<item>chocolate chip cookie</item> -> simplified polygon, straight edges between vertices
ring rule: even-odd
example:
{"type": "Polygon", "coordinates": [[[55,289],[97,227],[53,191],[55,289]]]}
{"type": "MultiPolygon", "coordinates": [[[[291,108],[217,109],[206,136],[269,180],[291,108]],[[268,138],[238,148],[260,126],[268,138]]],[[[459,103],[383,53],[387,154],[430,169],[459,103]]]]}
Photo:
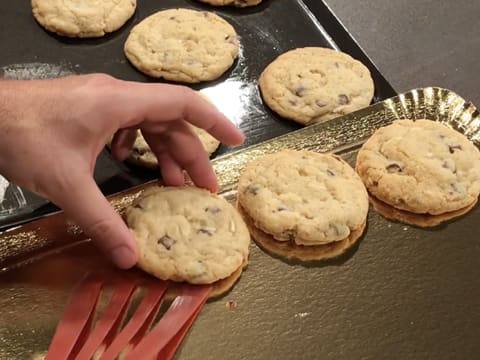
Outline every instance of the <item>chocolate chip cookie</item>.
{"type": "Polygon", "coordinates": [[[356,168],[371,196],[372,203],[379,213],[389,218],[420,226],[433,226],[468,212],[475,204],[480,193],[480,152],[465,136],[441,123],[428,120],[399,120],[388,126],[378,129],[362,147],[358,154],[356,168]]]}
{"type": "Polygon", "coordinates": [[[344,53],[327,48],[313,47],[305,47],[292,50],[281,55],[266,67],[259,79],[259,85],[264,101],[270,108],[281,116],[295,121],[304,125],[326,121],[368,106],[372,99],[374,92],[374,84],[369,71],[363,64],[344,53]]]}
{"type": "Polygon", "coordinates": [[[237,35],[234,28],[226,21],[212,12],[198,11],[187,9],[171,9],[158,12],[146,18],[133,28],[125,43],[124,50],[127,58],[138,70],[150,76],[178,82],[195,83],[216,79],[231,67],[238,54],[239,46],[237,35]]]}
{"type": "Polygon", "coordinates": [[[68,0],[32,0],[31,3],[33,15],[40,25],[50,31],[64,36],[85,38],[94,37],[101,37],[118,29],[125,24],[127,20],[131,18],[135,11],[136,7],[136,0],[86,0],[82,1],[68,0]]]}
{"type": "MultiPolygon", "coordinates": [[[[155,155],[150,148],[140,131],[137,131],[137,137],[134,143],[131,151],[126,160],[128,162],[135,165],[141,166],[152,169],[158,169],[158,163],[157,159],[155,155]]],[[[196,127],[192,126],[193,131],[198,137],[203,146],[204,150],[210,155],[214,153],[220,144],[220,142],[204,130],[196,127]]]]}
{"type": "Polygon", "coordinates": [[[147,272],[161,279],[196,284],[211,284],[224,279],[223,283],[231,283],[229,278],[237,278],[242,268],[246,266],[249,252],[250,235],[242,218],[233,206],[224,199],[205,190],[192,187],[160,187],[144,193],[127,208],[124,216],[127,224],[134,234],[139,250],[138,266],[147,272]]]}
{"type": "Polygon", "coordinates": [[[245,218],[254,239],[260,246],[278,255],[306,260],[323,259],[341,254],[359,238],[365,226],[368,209],[368,197],[367,192],[359,177],[350,166],[337,156],[306,151],[285,150],[271,155],[267,155],[255,160],[247,165],[240,177],[238,188],[238,206],[245,218]]]}

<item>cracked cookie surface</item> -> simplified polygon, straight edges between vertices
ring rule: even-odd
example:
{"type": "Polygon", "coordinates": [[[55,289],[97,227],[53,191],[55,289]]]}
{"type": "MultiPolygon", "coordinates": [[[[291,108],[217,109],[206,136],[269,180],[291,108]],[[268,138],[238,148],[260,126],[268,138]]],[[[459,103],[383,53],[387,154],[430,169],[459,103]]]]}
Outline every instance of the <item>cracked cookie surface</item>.
{"type": "Polygon", "coordinates": [[[224,199],[205,190],[192,187],[161,187],[147,191],[125,210],[125,220],[135,236],[139,250],[138,266],[149,273],[163,280],[183,281],[195,284],[210,284],[228,277],[246,265],[248,257],[250,237],[247,227],[237,210],[224,199]]]}
{"type": "Polygon", "coordinates": [[[195,83],[217,79],[231,67],[238,54],[239,48],[237,35],[234,28],[226,21],[212,12],[198,11],[187,9],[171,9],[158,12],[146,18],[133,28],[125,43],[124,50],[127,58],[138,70],[152,77],[187,83],[195,83]]]}
{"type": "Polygon", "coordinates": [[[427,120],[397,120],[392,124],[379,129],[372,136],[362,147],[358,154],[356,169],[371,194],[381,201],[398,209],[418,214],[438,215],[466,208],[476,202],[480,191],[480,152],[464,135],[438,122],[427,120]]]}
{"type": "Polygon", "coordinates": [[[33,14],[38,23],[48,30],[64,36],[85,38],[92,37],[101,37],[120,28],[134,14],[136,6],[136,0],[85,0],[81,1],[69,0],[32,0],[31,3],[33,14]]]}
{"type": "Polygon", "coordinates": [[[326,121],[334,118],[360,109],[370,105],[374,92],[374,84],[369,71],[363,64],[344,53],[330,49],[315,47],[293,49],[281,55],[266,67],[259,79],[259,85],[264,101],[270,108],[281,116],[305,125],[313,123],[326,121]]]}
{"type": "Polygon", "coordinates": [[[368,210],[368,195],[363,183],[351,167],[337,156],[306,151],[285,150],[274,154],[264,156],[248,164],[240,177],[238,188],[238,202],[242,209],[253,221],[255,226],[278,241],[289,241],[299,245],[311,246],[325,244],[346,239],[354,231],[364,226],[368,210]]]}

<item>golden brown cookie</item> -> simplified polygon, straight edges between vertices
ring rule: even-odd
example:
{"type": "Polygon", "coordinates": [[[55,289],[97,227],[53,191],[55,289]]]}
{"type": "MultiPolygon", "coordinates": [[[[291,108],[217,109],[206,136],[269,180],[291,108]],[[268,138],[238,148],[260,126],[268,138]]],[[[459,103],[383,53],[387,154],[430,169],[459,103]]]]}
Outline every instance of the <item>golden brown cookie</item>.
{"type": "Polygon", "coordinates": [[[357,156],[356,169],[369,191],[376,209],[386,217],[421,226],[432,226],[465,213],[474,206],[480,193],[480,151],[464,135],[438,122],[427,120],[398,120],[392,124],[379,129],[372,136],[362,147],[357,156]]]}
{"type": "MultiPolygon", "coordinates": [[[[130,153],[126,159],[126,161],[132,164],[152,169],[158,169],[158,161],[155,155],[150,148],[140,131],[137,132],[137,137],[133,145],[130,153]]],[[[208,155],[214,153],[220,144],[220,142],[204,130],[196,127],[192,126],[193,131],[198,137],[208,155]]]]}
{"type": "Polygon", "coordinates": [[[135,11],[136,7],[136,0],[85,0],[81,1],[71,0],[32,0],[31,3],[33,15],[40,25],[50,31],[64,36],[85,38],[94,37],[100,37],[117,30],[125,24],[127,20],[131,18],[135,11]]]}
{"type": "Polygon", "coordinates": [[[147,191],[132,203],[125,211],[125,221],[132,231],[138,244],[139,254],[138,267],[160,279],[195,284],[211,284],[227,278],[246,265],[249,252],[250,235],[244,221],[234,207],[223,198],[205,190],[193,187],[159,187],[158,189],[147,191]]]}
{"type": "Polygon", "coordinates": [[[124,49],[127,58],[138,70],[150,76],[178,82],[195,83],[217,79],[231,67],[238,54],[239,46],[235,29],[226,21],[212,12],[198,11],[187,9],[170,9],[158,12],[146,18],[133,28],[125,44],[124,49]]]}
{"type": "Polygon", "coordinates": [[[283,256],[294,257],[304,260],[319,259],[334,256],[342,252],[357,240],[363,231],[368,211],[368,196],[366,190],[359,177],[349,165],[337,156],[306,151],[285,150],[280,152],[261,157],[247,164],[239,179],[237,196],[239,209],[247,215],[245,218],[254,239],[270,251],[283,256]]]}
{"type": "Polygon", "coordinates": [[[281,116],[295,121],[304,125],[326,121],[342,115],[356,111],[369,105],[374,93],[374,84],[369,71],[367,67],[347,54],[332,49],[317,47],[296,48],[281,55],[266,67],[259,79],[259,85],[264,101],[270,108],[281,116]]]}

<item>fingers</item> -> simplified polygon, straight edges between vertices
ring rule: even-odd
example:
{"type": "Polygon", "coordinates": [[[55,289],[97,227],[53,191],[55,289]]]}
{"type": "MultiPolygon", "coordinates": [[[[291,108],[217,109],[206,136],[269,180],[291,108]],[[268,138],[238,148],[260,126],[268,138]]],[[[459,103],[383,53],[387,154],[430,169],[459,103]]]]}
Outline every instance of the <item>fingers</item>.
{"type": "Polygon", "coordinates": [[[113,138],[111,142],[111,147],[112,155],[117,159],[121,161],[126,160],[124,159],[128,156],[134,143],[137,135],[137,129],[121,129],[115,133],[113,138]]]}
{"type": "Polygon", "coordinates": [[[122,109],[128,109],[130,116],[126,117],[125,123],[121,127],[128,127],[137,125],[142,122],[146,126],[153,126],[157,123],[176,121],[183,119],[196,126],[204,129],[221,142],[230,145],[236,145],[241,144],[244,140],[244,136],[240,130],[231,122],[212,104],[187,87],[162,84],[148,84],[132,82],[125,82],[128,91],[121,87],[124,91],[119,94],[119,103],[123,104],[122,109]]]}
{"type": "Polygon", "coordinates": [[[161,173],[164,184],[168,186],[180,186],[184,185],[185,181],[183,170],[180,166],[171,156],[168,152],[163,151],[158,155],[158,160],[161,173]]]}
{"type": "MultiPolygon", "coordinates": [[[[196,186],[208,189],[213,192],[217,192],[217,184],[216,177],[210,162],[208,155],[205,151],[202,144],[199,139],[193,132],[188,124],[184,122],[179,122],[171,126],[168,133],[161,137],[157,137],[146,132],[144,134],[145,138],[156,155],[161,159],[168,159],[167,163],[171,170],[170,158],[177,164],[178,168],[174,170],[183,169],[187,172],[196,186]],[[165,157],[164,153],[168,153],[168,157],[165,157]]],[[[165,164],[162,164],[162,175],[165,172],[165,176],[171,176],[164,170],[165,164]]]]}
{"type": "MultiPolygon", "coordinates": [[[[87,175],[81,175],[76,178],[75,182],[64,191],[57,191],[52,200],[65,211],[72,221],[76,223],[114,263],[117,266],[123,269],[129,268],[135,265],[137,260],[137,250],[135,241],[133,235],[119,215],[111,206],[107,200],[98,188],[93,179],[87,175]]],[[[72,179],[74,174],[70,174],[72,179]]]]}

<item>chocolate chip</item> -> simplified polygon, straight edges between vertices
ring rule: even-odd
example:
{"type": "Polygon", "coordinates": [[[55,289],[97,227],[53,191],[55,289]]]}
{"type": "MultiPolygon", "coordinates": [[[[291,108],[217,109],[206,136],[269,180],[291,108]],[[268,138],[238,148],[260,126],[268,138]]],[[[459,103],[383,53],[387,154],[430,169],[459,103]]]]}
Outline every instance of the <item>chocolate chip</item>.
{"type": "Polygon", "coordinates": [[[168,250],[170,250],[173,245],[175,244],[175,240],[170,237],[171,236],[165,235],[164,234],[157,242],[157,244],[161,244],[162,245],[168,250]]]}
{"type": "Polygon", "coordinates": [[[328,105],[322,101],[318,99],[315,102],[315,103],[318,107],[322,108],[328,105]]]}
{"type": "Polygon", "coordinates": [[[287,211],[289,210],[287,206],[283,205],[279,205],[281,206],[278,206],[276,210],[279,212],[287,211]]]}
{"type": "Polygon", "coordinates": [[[143,148],[133,148],[133,152],[134,152],[141,156],[145,154],[147,151],[147,149],[143,148]]]}
{"type": "Polygon", "coordinates": [[[231,36],[232,35],[226,35],[225,37],[225,41],[232,44],[235,44],[236,40],[236,38],[231,36]]]}
{"type": "Polygon", "coordinates": [[[460,145],[449,145],[449,151],[451,154],[455,153],[456,150],[460,151],[463,150],[462,146],[460,145]]]}
{"type": "Polygon", "coordinates": [[[198,229],[197,233],[201,234],[205,234],[209,236],[211,236],[215,233],[216,229],[212,227],[203,227],[199,229],[198,229]]]}
{"type": "Polygon", "coordinates": [[[453,192],[451,191],[450,194],[453,194],[454,191],[456,193],[461,193],[463,192],[461,188],[458,183],[451,183],[450,186],[453,191],[453,192]]]}
{"type": "Polygon", "coordinates": [[[399,173],[403,171],[403,170],[399,164],[395,163],[392,163],[386,166],[386,170],[390,173],[399,173]]]}
{"type": "Polygon", "coordinates": [[[295,88],[294,92],[296,96],[300,97],[304,96],[305,92],[305,88],[301,85],[300,85],[295,88]]]}
{"type": "Polygon", "coordinates": [[[338,62],[334,62],[334,66],[337,68],[340,68],[340,64],[338,62]]]}
{"type": "Polygon", "coordinates": [[[346,105],[350,103],[350,100],[348,96],[344,94],[340,94],[339,96],[338,94],[338,103],[341,105],[346,105]]]}
{"type": "Polygon", "coordinates": [[[170,20],[174,20],[177,18],[174,16],[169,17],[170,20]]]}
{"type": "Polygon", "coordinates": [[[246,191],[250,194],[255,195],[253,196],[257,195],[260,189],[260,186],[256,184],[249,184],[246,189],[246,191]]]}
{"type": "Polygon", "coordinates": [[[203,210],[206,212],[208,212],[212,214],[217,214],[222,211],[221,210],[219,207],[215,206],[208,206],[203,210]]]}
{"type": "Polygon", "coordinates": [[[294,106],[297,105],[297,101],[294,99],[289,99],[289,103],[294,106]]]}
{"type": "Polygon", "coordinates": [[[454,175],[456,172],[455,165],[456,164],[452,162],[454,161],[443,160],[442,164],[442,168],[444,168],[451,171],[454,175]]]}
{"type": "Polygon", "coordinates": [[[327,169],[326,172],[329,176],[333,177],[336,176],[334,172],[329,169],[327,169]]]}

